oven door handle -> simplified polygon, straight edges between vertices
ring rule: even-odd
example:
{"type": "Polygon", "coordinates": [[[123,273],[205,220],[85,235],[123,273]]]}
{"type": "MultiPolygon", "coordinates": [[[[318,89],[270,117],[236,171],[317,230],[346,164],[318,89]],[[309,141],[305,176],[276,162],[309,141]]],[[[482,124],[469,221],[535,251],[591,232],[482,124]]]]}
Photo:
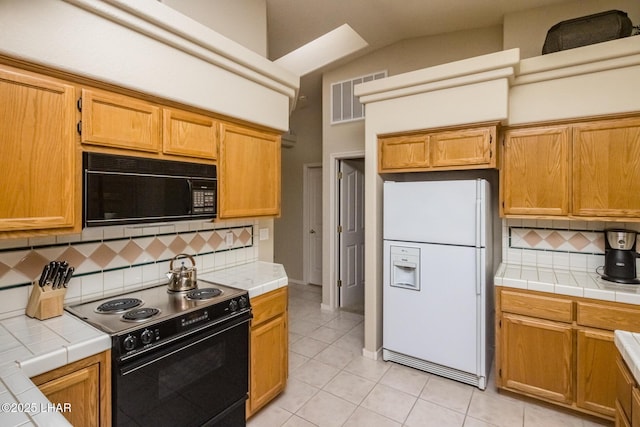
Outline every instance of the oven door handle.
{"type": "MultiPolygon", "coordinates": [[[[178,341],[180,345],[171,345],[157,352],[152,352],[141,358],[130,362],[119,368],[120,375],[125,376],[147,366],[152,365],[170,356],[183,351],[193,346],[213,338],[229,330],[249,323],[252,318],[247,318],[240,321],[235,321],[232,323],[226,325],[221,329],[215,329],[214,333],[205,335],[201,333],[196,336],[201,338],[192,339],[186,346],[184,342],[185,336],[181,337],[173,341],[172,344],[178,341]]],[[[186,341],[189,341],[188,336],[186,341]]]]}

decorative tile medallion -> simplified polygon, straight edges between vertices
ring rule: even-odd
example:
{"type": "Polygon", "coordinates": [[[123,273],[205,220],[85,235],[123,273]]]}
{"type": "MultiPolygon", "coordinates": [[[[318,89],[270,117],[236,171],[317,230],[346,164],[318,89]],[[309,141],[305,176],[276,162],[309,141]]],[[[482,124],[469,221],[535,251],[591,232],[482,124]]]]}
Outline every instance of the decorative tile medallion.
{"type": "Polygon", "coordinates": [[[509,226],[509,248],[551,251],[570,253],[590,254],[599,255],[604,254],[605,245],[603,231],[571,230],[564,230],[509,226]]]}

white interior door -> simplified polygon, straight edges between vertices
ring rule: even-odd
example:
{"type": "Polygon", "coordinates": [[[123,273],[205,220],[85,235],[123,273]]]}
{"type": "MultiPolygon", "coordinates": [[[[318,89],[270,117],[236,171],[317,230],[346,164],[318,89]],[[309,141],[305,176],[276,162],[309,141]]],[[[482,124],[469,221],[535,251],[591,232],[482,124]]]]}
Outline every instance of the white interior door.
{"type": "Polygon", "coordinates": [[[308,236],[307,243],[307,247],[305,259],[307,263],[307,282],[313,284],[322,285],[322,167],[317,166],[307,168],[306,178],[307,212],[306,229],[308,236]]]}
{"type": "Polygon", "coordinates": [[[340,307],[352,309],[360,311],[364,309],[364,162],[362,158],[355,160],[342,160],[340,164],[341,180],[340,179],[339,222],[339,277],[341,285],[339,291],[340,307]]]}

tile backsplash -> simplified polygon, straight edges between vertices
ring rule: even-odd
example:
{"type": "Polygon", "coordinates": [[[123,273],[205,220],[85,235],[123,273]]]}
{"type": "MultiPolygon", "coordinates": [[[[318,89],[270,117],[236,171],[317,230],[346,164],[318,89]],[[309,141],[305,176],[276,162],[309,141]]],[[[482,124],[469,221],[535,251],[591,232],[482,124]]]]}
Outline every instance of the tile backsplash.
{"type": "Polygon", "coordinates": [[[593,272],[600,266],[604,265],[605,238],[603,230],[613,228],[621,228],[640,232],[640,223],[620,223],[602,222],[514,219],[507,219],[502,222],[503,253],[502,258],[504,263],[559,269],[567,269],[593,272]]]}
{"type": "Polygon", "coordinates": [[[76,269],[67,291],[65,303],[86,301],[141,288],[166,281],[170,260],[178,254],[185,253],[193,256],[199,272],[210,271],[258,260],[258,246],[253,233],[258,229],[258,223],[251,221],[223,221],[214,223],[207,221],[189,221],[184,222],[145,226],[117,226],[86,229],[80,234],[0,241],[0,318],[23,313],[31,290],[31,283],[39,278],[44,265],[54,260],[65,260],[76,269]]]}

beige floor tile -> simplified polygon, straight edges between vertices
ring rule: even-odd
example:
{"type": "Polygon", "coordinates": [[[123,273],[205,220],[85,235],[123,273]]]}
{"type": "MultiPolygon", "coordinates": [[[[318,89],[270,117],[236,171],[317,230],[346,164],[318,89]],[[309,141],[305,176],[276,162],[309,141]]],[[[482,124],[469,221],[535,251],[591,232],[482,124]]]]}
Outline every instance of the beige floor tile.
{"type": "Polygon", "coordinates": [[[250,418],[247,422],[247,427],[269,427],[282,426],[292,415],[291,413],[275,405],[268,405],[250,418]]]}
{"type": "Polygon", "coordinates": [[[337,329],[333,329],[325,326],[321,326],[312,332],[312,338],[330,344],[331,344],[340,338],[345,335],[345,332],[337,329]]]}
{"type": "Polygon", "coordinates": [[[466,415],[438,405],[434,403],[418,399],[408,416],[405,422],[404,426],[409,427],[462,427],[466,415]]]}
{"type": "Polygon", "coordinates": [[[373,388],[375,386],[375,382],[366,379],[349,373],[348,372],[342,371],[335,376],[324,388],[323,390],[346,400],[357,405],[360,404],[373,388]]]}
{"type": "Polygon", "coordinates": [[[353,404],[324,391],[320,391],[299,410],[296,415],[318,426],[325,427],[342,426],[355,410],[357,406],[353,404]]]}
{"type": "Polygon", "coordinates": [[[290,373],[290,378],[293,378],[318,388],[324,387],[339,371],[339,369],[312,359],[308,361],[297,369],[290,373]]]}
{"type": "Polygon", "coordinates": [[[381,384],[377,384],[362,403],[363,407],[393,420],[402,423],[408,415],[417,399],[416,397],[409,394],[381,384]]]}
{"type": "Polygon", "coordinates": [[[302,355],[311,358],[315,356],[330,345],[326,343],[306,336],[301,339],[290,345],[290,349],[294,352],[302,355]]]}
{"type": "Polygon", "coordinates": [[[344,427],[401,427],[401,424],[376,413],[368,410],[362,407],[358,407],[355,411],[343,426],[344,427]]]}
{"type": "Polygon", "coordinates": [[[464,384],[444,378],[432,375],[429,379],[420,396],[420,398],[461,413],[466,413],[468,408],[474,391],[472,386],[464,384]]]}
{"type": "Polygon", "coordinates": [[[500,427],[509,427],[520,426],[523,424],[524,410],[524,403],[510,400],[501,399],[500,396],[478,393],[473,393],[467,414],[472,417],[500,427]]]}
{"type": "Polygon", "coordinates": [[[273,404],[294,414],[298,410],[310,399],[317,393],[320,389],[298,380],[294,378],[289,378],[286,388],[282,394],[273,401],[273,404]]]}
{"type": "Polygon", "coordinates": [[[355,357],[359,356],[348,350],[332,345],[322,351],[314,357],[314,359],[335,367],[341,369],[348,365],[355,357]]]}
{"type": "Polygon", "coordinates": [[[394,364],[390,366],[390,367],[381,379],[380,383],[415,396],[419,396],[423,389],[429,378],[429,374],[416,369],[394,364]]]}
{"type": "Polygon", "coordinates": [[[495,425],[484,422],[485,421],[478,420],[469,416],[466,416],[464,424],[464,427],[496,427],[495,425]]]}
{"type": "Polygon", "coordinates": [[[289,323],[290,323],[289,327],[289,331],[299,335],[306,336],[310,333],[318,328],[318,327],[322,325],[316,322],[313,322],[306,320],[292,318],[289,323]]]}
{"type": "Polygon", "coordinates": [[[372,360],[359,355],[353,359],[345,368],[346,371],[373,381],[379,381],[389,368],[391,364],[378,360],[372,360]]]}
{"type": "Polygon", "coordinates": [[[287,420],[285,424],[283,424],[283,427],[315,427],[315,424],[314,424],[295,415],[292,416],[292,417],[287,420]]]}
{"type": "Polygon", "coordinates": [[[289,368],[289,372],[293,371],[308,361],[310,358],[290,351],[289,354],[288,358],[289,368]]]}

